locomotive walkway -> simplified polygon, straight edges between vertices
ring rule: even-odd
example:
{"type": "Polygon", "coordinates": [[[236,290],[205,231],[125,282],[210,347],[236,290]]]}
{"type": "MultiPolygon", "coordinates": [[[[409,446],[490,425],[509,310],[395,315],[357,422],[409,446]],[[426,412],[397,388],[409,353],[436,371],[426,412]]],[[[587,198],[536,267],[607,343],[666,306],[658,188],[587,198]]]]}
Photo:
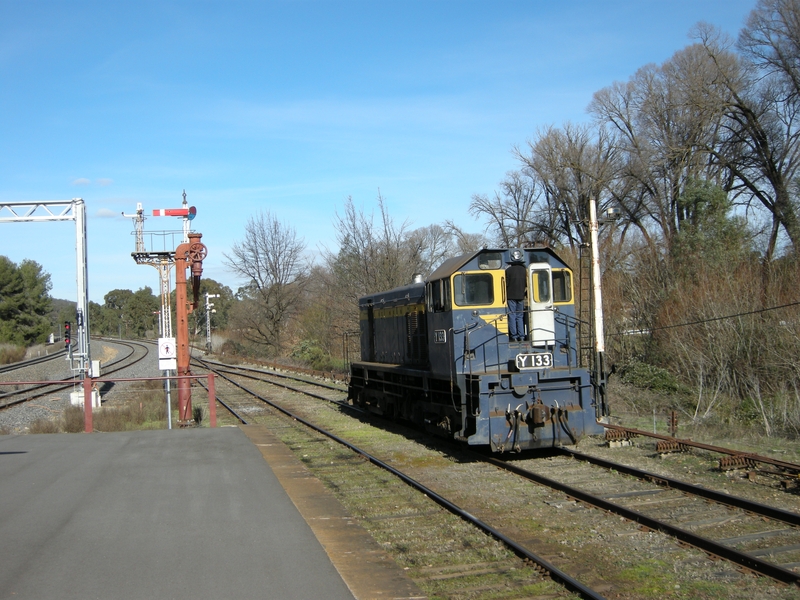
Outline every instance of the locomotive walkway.
{"type": "Polygon", "coordinates": [[[414,584],[365,531],[348,517],[340,505],[287,449],[260,426],[233,428],[110,433],[106,434],[0,435],[0,598],[16,600],[54,598],[176,599],[263,598],[299,599],[402,598],[423,597],[414,584]]]}

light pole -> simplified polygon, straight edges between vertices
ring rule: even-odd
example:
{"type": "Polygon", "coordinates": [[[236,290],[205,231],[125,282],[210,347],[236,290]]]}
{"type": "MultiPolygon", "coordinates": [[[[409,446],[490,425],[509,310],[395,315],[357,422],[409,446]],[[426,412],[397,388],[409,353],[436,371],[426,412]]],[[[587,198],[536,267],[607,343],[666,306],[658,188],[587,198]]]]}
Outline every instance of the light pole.
{"type": "Polygon", "coordinates": [[[211,330],[211,315],[217,311],[211,307],[215,305],[208,301],[212,298],[218,298],[220,294],[212,294],[206,293],[205,296],[206,328],[206,349],[207,353],[212,353],[211,330]]]}

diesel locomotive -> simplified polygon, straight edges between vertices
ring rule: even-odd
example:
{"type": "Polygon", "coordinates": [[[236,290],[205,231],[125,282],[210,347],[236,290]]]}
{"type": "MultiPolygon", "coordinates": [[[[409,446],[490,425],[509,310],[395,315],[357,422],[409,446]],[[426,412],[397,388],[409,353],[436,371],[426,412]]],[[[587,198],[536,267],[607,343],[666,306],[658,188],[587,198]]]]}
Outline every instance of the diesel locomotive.
{"type": "Polygon", "coordinates": [[[389,417],[411,421],[433,433],[501,453],[575,444],[584,436],[603,433],[599,420],[608,414],[604,394],[598,392],[597,376],[582,364],[573,272],[554,250],[546,247],[511,249],[485,249],[446,260],[424,280],[419,276],[409,285],[359,298],[361,360],[351,363],[348,398],[355,404],[389,417]],[[509,315],[506,291],[506,268],[515,263],[524,265],[526,281],[522,340],[509,337],[509,315]]]}

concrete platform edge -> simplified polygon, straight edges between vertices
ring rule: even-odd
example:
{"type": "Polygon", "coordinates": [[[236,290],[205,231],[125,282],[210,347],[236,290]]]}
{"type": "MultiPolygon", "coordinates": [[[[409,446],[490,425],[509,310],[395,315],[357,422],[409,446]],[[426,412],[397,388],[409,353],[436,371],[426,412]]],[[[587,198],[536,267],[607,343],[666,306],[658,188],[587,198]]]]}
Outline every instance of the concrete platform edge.
{"type": "Polygon", "coordinates": [[[422,599],[427,598],[406,573],[348,513],[335,496],[306,467],[291,451],[288,447],[261,425],[239,425],[241,429],[259,450],[286,491],[293,503],[309,525],[349,589],[358,600],[387,599],[422,599]]]}

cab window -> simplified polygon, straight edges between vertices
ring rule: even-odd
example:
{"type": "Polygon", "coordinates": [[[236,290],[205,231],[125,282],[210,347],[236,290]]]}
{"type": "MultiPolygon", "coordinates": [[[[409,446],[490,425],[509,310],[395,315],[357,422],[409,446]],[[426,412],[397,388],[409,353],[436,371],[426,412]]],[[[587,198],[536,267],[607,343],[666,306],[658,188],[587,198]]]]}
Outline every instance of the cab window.
{"type": "Polygon", "coordinates": [[[434,281],[428,284],[427,289],[428,305],[433,312],[442,312],[450,309],[450,282],[447,278],[442,280],[434,281]]]}
{"type": "Polygon", "coordinates": [[[462,273],[456,275],[453,280],[455,303],[460,306],[483,305],[493,304],[494,300],[493,278],[491,274],[487,273],[475,274],[468,274],[462,273]]]}
{"type": "Polygon", "coordinates": [[[479,269],[484,270],[497,270],[501,268],[502,264],[502,254],[493,252],[482,254],[479,258],[479,269]]]}
{"type": "Polygon", "coordinates": [[[572,302],[572,292],[571,273],[567,270],[555,270],[552,272],[553,288],[553,297],[555,302],[560,303],[567,303],[572,302]]]}
{"type": "Polygon", "coordinates": [[[531,272],[531,276],[533,295],[533,301],[537,303],[548,303],[551,299],[550,281],[549,270],[534,270],[531,272]]]}

